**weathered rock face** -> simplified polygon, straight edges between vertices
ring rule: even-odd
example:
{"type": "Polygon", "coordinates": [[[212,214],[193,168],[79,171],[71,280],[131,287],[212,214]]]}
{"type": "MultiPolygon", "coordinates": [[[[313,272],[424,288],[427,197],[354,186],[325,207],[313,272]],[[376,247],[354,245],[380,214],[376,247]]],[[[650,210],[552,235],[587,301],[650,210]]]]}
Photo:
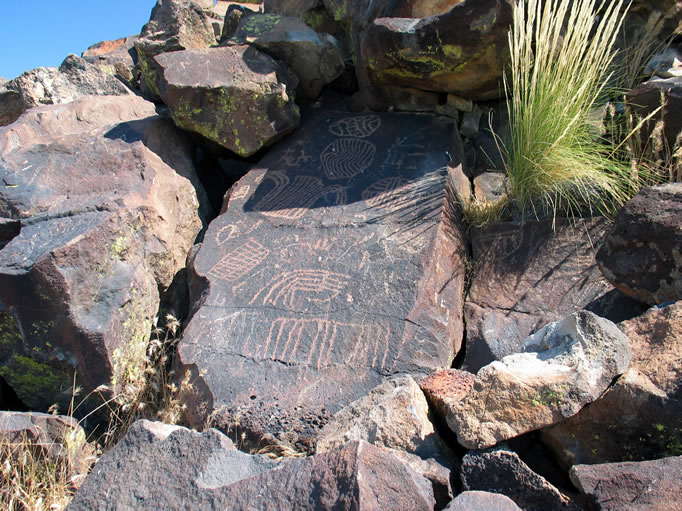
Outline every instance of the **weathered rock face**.
{"type": "Polygon", "coordinates": [[[286,63],[298,78],[298,94],[307,99],[314,99],[318,97],[323,87],[341,75],[344,70],[344,61],[338,41],[330,34],[319,34],[299,19],[291,16],[280,16],[269,14],[257,14],[243,17],[230,41],[239,44],[250,43],[266,53],[286,63]]]}
{"type": "Polygon", "coordinates": [[[449,504],[443,511],[464,511],[483,510],[506,511],[520,511],[521,509],[513,501],[504,495],[495,493],[480,491],[465,491],[460,494],[454,499],[449,504]]]}
{"type": "Polygon", "coordinates": [[[484,451],[471,451],[464,456],[460,472],[463,490],[475,490],[502,494],[508,497],[524,511],[545,511],[549,509],[573,509],[570,500],[544,478],[534,472],[519,458],[517,454],[505,447],[501,447],[484,451]]]}
{"type": "Polygon", "coordinates": [[[81,55],[84,60],[98,67],[107,73],[116,76],[131,86],[135,84],[135,69],[138,59],[134,44],[140,38],[137,36],[131,36],[111,41],[103,41],[91,46],[85,51],[81,55]]]}
{"type": "MultiPolygon", "coordinates": [[[[594,260],[594,251],[606,234],[607,226],[603,220],[599,218],[571,221],[557,219],[554,232],[551,221],[527,222],[521,225],[510,223],[497,223],[472,233],[472,250],[474,263],[472,284],[465,307],[467,331],[467,350],[463,368],[474,373],[487,364],[515,352],[528,335],[550,322],[557,321],[578,310],[588,307],[592,309],[612,288],[601,274],[594,260]]],[[[619,313],[629,307],[620,299],[597,313],[606,318],[613,309],[619,313]]]]}
{"type": "Polygon", "coordinates": [[[467,448],[484,448],[526,432],[554,424],[575,414],[586,404],[599,398],[616,376],[625,372],[631,357],[630,348],[626,337],[614,324],[589,312],[580,311],[559,322],[551,323],[527,339],[520,349],[520,353],[505,357],[484,367],[477,373],[472,390],[465,398],[449,407],[447,421],[451,429],[457,433],[458,441],[467,448]]]}
{"type": "Polygon", "coordinates": [[[682,394],[680,386],[682,363],[679,356],[682,339],[682,303],[678,302],[662,309],[654,308],[638,318],[622,322],[619,326],[626,334],[632,349],[632,359],[630,369],[602,398],[581,410],[575,417],[543,431],[543,439],[551,448],[566,468],[574,464],[612,462],[658,458],[676,453],[673,447],[682,443],[682,433],[679,429],[679,418],[682,414],[682,394]]]}
{"type": "Polygon", "coordinates": [[[402,114],[358,115],[313,108],[300,129],[273,150],[233,188],[225,213],[212,222],[191,268],[191,287],[196,311],[177,350],[181,370],[192,371],[196,392],[187,396],[189,421],[198,425],[215,409],[220,425],[232,430],[237,420],[240,430],[253,436],[274,435],[284,441],[312,443],[314,435],[332,415],[395,373],[423,373],[449,366],[462,341],[461,308],[464,246],[458,226],[450,221],[450,208],[444,207],[446,151],[451,124],[443,119],[402,114]]]}
{"type": "Polygon", "coordinates": [[[137,509],[150,506],[167,509],[197,508],[207,506],[216,509],[306,509],[396,509],[433,510],[434,502],[430,484],[399,460],[379,449],[363,442],[353,442],[327,453],[303,459],[286,459],[277,464],[262,456],[251,456],[236,450],[229,439],[214,429],[201,434],[180,428],[139,421],[116,447],[104,455],[97,465],[98,469],[88,477],[70,505],[71,510],[89,510],[107,509],[110,505],[110,495],[115,492],[117,509],[137,509]]]}
{"type": "Polygon", "coordinates": [[[597,253],[597,261],[605,277],[620,290],[638,300],[653,305],[682,299],[682,201],[682,183],[669,183],[662,185],[646,188],[639,193],[624,206],[618,214],[613,229],[597,253]]]}
{"type": "Polygon", "coordinates": [[[297,80],[286,68],[271,57],[250,46],[235,46],[218,48],[186,50],[158,55],[155,59],[159,73],[159,93],[169,108],[177,126],[196,132],[242,156],[249,156],[296,128],[299,121],[299,111],[293,100],[297,80]]]}
{"type": "Polygon", "coordinates": [[[159,290],[164,292],[182,266],[201,226],[196,188],[200,189],[190,156],[192,148],[171,122],[158,117],[152,104],[134,96],[120,97],[84,98],[73,103],[36,108],[7,128],[0,129],[0,180],[6,184],[0,192],[0,215],[9,226],[0,251],[0,327],[5,332],[0,347],[0,373],[27,406],[38,411],[58,402],[65,411],[71,396],[74,371],[77,385],[86,393],[102,384],[113,384],[116,389],[129,378],[138,377],[152,321],[159,304],[159,290]]]}
{"type": "Polygon", "coordinates": [[[465,371],[453,369],[445,369],[436,372],[422,379],[419,383],[420,387],[436,410],[443,417],[447,416],[449,410],[468,395],[473,387],[474,383],[474,375],[465,371]]]}
{"type": "Polygon", "coordinates": [[[320,432],[315,452],[324,452],[354,440],[364,440],[374,445],[406,451],[425,458],[440,457],[446,448],[428,417],[428,405],[423,393],[415,381],[410,376],[402,376],[387,381],[375,388],[366,396],[352,403],[337,413],[333,418],[320,432]]]}
{"type": "Polygon", "coordinates": [[[216,44],[216,38],[211,16],[200,6],[189,0],[158,0],[151,13],[150,21],[144,25],[141,31],[140,38],[135,44],[144,81],[149,95],[156,99],[161,96],[158,89],[158,70],[153,57],[162,53],[188,49],[207,48],[216,44]]]}
{"type": "Polygon", "coordinates": [[[5,84],[5,92],[0,91],[0,126],[7,125],[15,121],[25,110],[39,105],[68,103],[87,95],[128,95],[132,92],[115,78],[75,55],[69,55],[63,62],[59,68],[39,68],[26,72],[5,84]]]}
{"type": "Polygon", "coordinates": [[[362,62],[366,67],[370,80],[377,85],[401,85],[442,92],[447,92],[478,100],[486,100],[499,97],[502,90],[501,77],[508,58],[508,47],[507,36],[512,18],[512,2],[495,0],[477,1],[468,0],[458,3],[444,14],[418,19],[413,18],[383,17],[375,19],[360,36],[362,62]]]}
{"type": "Polygon", "coordinates": [[[595,509],[608,510],[648,510],[673,511],[682,508],[682,496],[680,489],[682,466],[682,456],[649,461],[591,465],[579,465],[572,468],[570,473],[571,479],[581,492],[587,496],[595,509]]]}
{"type": "Polygon", "coordinates": [[[264,0],[264,11],[267,13],[278,14],[292,16],[299,16],[317,7],[322,4],[322,0],[264,0]]]}

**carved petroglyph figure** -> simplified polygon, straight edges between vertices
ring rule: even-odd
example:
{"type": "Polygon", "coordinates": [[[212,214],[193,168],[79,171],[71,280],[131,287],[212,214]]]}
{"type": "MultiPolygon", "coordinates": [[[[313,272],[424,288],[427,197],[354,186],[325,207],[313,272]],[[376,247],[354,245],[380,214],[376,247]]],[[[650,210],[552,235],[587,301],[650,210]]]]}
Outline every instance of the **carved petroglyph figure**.
{"type": "Polygon", "coordinates": [[[372,184],[362,192],[361,196],[369,208],[392,209],[400,203],[401,197],[405,197],[405,190],[399,190],[409,182],[405,179],[397,176],[392,176],[380,180],[372,184]]]}
{"type": "Polygon", "coordinates": [[[230,196],[230,199],[237,200],[245,199],[248,195],[250,190],[250,185],[241,185],[243,186],[239,186],[230,196]]]}
{"type": "Polygon", "coordinates": [[[222,280],[228,281],[234,281],[242,277],[261,263],[268,257],[270,251],[251,237],[247,242],[242,245],[229,254],[225,255],[209,272],[210,275],[222,280]]]}
{"type": "Polygon", "coordinates": [[[276,360],[288,364],[297,365],[302,364],[320,369],[343,364],[353,367],[361,367],[384,368],[389,352],[390,326],[382,323],[365,324],[343,322],[321,318],[306,319],[296,318],[278,318],[271,323],[267,339],[259,356],[264,359],[276,360]]]}
{"type": "Polygon", "coordinates": [[[335,299],[346,287],[350,281],[350,276],[323,270],[297,270],[291,272],[276,274],[264,288],[259,291],[251,301],[250,305],[256,304],[261,305],[287,308],[301,312],[310,303],[318,305],[328,303],[335,299]]]}
{"type": "Polygon", "coordinates": [[[310,207],[323,198],[328,197],[332,205],[342,205],[347,202],[346,189],[338,185],[326,186],[317,178],[310,176],[296,176],[293,181],[284,173],[280,171],[269,171],[264,177],[263,182],[271,181],[275,187],[259,200],[255,206],[256,210],[267,216],[294,220],[301,218],[310,207]]]}
{"type": "Polygon", "coordinates": [[[332,123],[329,127],[330,134],[340,137],[347,137],[364,138],[374,133],[381,126],[381,120],[379,116],[375,115],[358,116],[348,117],[332,123]]]}
{"type": "Polygon", "coordinates": [[[347,138],[335,140],[326,147],[321,154],[320,158],[326,175],[330,179],[340,179],[351,178],[362,173],[371,166],[374,160],[376,152],[376,146],[367,140],[347,138]]]}
{"type": "Polygon", "coordinates": [[[229,240],[238,236],[239,236],[240,232],[239,227],[233,224],[224,226],[220,229],[216,235],[215,239],[218,246],[221,246],[229,240]]]}
{"type": "Polygon", "coordinates": [[[313,161],[313,157],[307,155],[303,146],[299,146],[297,147],[290,147],[285,150],[278,163],[280,165],[289,168],[297,168],[313,161]]]}
{"type": "Polygon", "coordinates": [[[381,167],[393,170],[414,170],[418,169],[420,164],[426,155],[423,145],[418,143],[410,142],[410,137],[399,137],[389,149],[387,156],[381,167]]]}

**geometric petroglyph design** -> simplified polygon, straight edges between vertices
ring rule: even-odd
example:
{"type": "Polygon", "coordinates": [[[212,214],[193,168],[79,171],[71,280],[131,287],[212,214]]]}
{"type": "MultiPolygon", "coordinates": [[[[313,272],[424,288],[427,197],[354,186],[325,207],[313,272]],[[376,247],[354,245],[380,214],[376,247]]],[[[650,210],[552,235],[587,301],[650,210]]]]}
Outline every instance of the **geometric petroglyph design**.
{"type": "Polygon", "coordinates": [[[257,354],[260,358],[280,361],[286,364],[311,366],[320,369],[336,365],[346,365],[352,367],[384,368],[389,353],[390,325],[379,323],[364,324],[360,323],[349,323],[321,318],[306,319],[298,318],[278,318],[271,323],[266,341],[261,352],[257,354]]]}
{"type": "Polygon", "coordinates": [[[282,155],[279,162],[283,166],[289,168],[297,168],[313,161],[312,157],[306,154],[304,147],[301,146],[296,148],[292,147],[287,148],[282,155]]]}
{"type": "Polygon", "coordinates": [[[339,137],[351,137],[364,138],[374,133],[381,126],[381,120],[379,116],[375,115],[365,115],[345,118],[335,122],[329,126],[330,133],[339,137]]]}
{"type": "Polygon", "coordinates": [[[243,276],[257,266],[267,258],[270,252],[269,250],[252,238],[229,254],[225,255],[208,273],[216,278],[227,281],[233,281],[243,276]]]}
{"type": "Polygon", "coordinates": [[[398,137],[387,152],[387,156],[381,167],[391,170],[417,170],[425,155],[424,145],[409,141],[414,137],[398,137]]]}
{"type": "Polygon", "coordinates": [[[361,173],[373,164],[376,151],[376,146],[367,140],[344,138],[335,140],[325,148],[320,157],[322,163],[326,174],[329,179],[338,179],[351,178],[361,173]]]}
{"type": "Polygon", "coordinates": [[[216,235],[215,239],[218,246],[221,246],[229,240],[235,237],[239,236],[240,232],[239,228],[235,225],[231,224],[221,228],[216,235]]]}
{"type": "Polygon", "coordinates": [[[244,185],[239,187],[233,192],[232,192],[229,198],[231,199],[238,200],[245,199],[248,194],[250,190],[250,185],[244,185]]]}
{"type": "Polygon", "coordinates": [[[380,180],[374,183],[364,190],[361,195],[362,199],[366,202],[367,206],[371,208],[392,209],[404,199],[406,195],[405,190],[398,190],[409,182],[402,177],[392,176],[380,180]]]}
{"type": "Polygon", "coordinates": [[[259,291],[251,301],[249,305],[258,304],[287,308],[302,313],[306,302],[323,303],[329,303],[337,297],[347,286],[350,281],[350,276],[323,270],[298,270],[275,275],[265,287],[259,291]]]}
{"type": "Polygon", "coordinates": [[[294,220],[303,216],[308,208],[312,206],[319,200],[327,196],[331,196],[331,205],[342,205],[347,202],[346,189],[338,185],[326,186],[317,178],[310,176],[296,176],[292,182],[286,174],[280,171],[270,171],[264,176],[264,181],[270,181],[274,183],[274,188],[261,198],[255,206],[256,210],[267,216],[294,220]]]}

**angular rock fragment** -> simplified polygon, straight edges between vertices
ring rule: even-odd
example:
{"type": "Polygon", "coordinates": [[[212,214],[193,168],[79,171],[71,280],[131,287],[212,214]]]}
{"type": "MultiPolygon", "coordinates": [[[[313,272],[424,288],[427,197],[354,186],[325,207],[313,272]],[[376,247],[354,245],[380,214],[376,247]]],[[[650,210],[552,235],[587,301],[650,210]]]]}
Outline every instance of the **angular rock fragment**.
{"type": "Polygon", "coordinates": [[[252,44],[260,50],[285,63],[298,77],[298,94],[307,99],[316,99],[324,86],[340,76],[344,70],[344,61],[338,41],[329,34],[319,34],[299,19],[291,16],[278,16],[270,14],[256,14],[243,18],[229,42],[236,44],[252,44]]]}
{"type": "Polygon", "coordinates": [[[512,2],[495,0],[476,1],[468,0],[459,3],[444,13],[419,19],[415,17],[411,18],[384,17],[376,18],[360,36],[362,62],[366,67],[370,80],[376,85],[398,85],[454,94],[477,100],[489,100],[499,97],[502,91],[501,78],[508,56],[507,36],[512,18],[512,2]]]}
{"type": "Polygon", "coordinates": [[[294,91],[298,80],[286,68],[271,57],[250,46],[234,46],[217,48],[186,50],[158,55],[155,59],[159,73],[159,93],[169,107],[174,121],[179,127],[196,132],[242,156],[249,156],[295,129],[299,122],[299,110],[294,101],[294,91]]]}
{"type": "Polygon", "coordinates": [[[626,337],[614,324],[587,311],[580,311],[559,322],[551,323],[527,339],[520,349],[520,353],[505,357],[482,368],[476,375],[473,388],[465,398],[451,405],[446,418],[451,429],[457,433],[458,441],[464,446],[472,449],[489,447],[499,442],[558,422],[574,415],[586,404],[599,398],[615,377],[625,372],[631,357],[630,348],[626,337]]]}
{"type": "Polygon", "coordinates": [[[602,307],[600,303],[613,289],[600,272],[594,260],[595,249],[606,234],[607,224],[602,218],[592,219],[531,221],[522,224],[508,223],[497,223],[472,232],[473,278],[465,309],[467,332],[467,348],[463,369],[475,373],[486,364],[517,352],[518,348],[528,335],[550,322],[559,320],[576,311],[587,307],[604,317],[627,312],[631,307],[626,296],[602,307]]]}
{"type": "Polygon", "coordinates": [[[138,56],[134,45],[140,36],[130,36],[111,41],[103,41],[91,46],[85,51],[81,55],[84,60],[98,67],[107,73],[117,77],[132,87],[139,78],[135,76],[135,67],[138,61],[138,56]]]}
{"type": "Polygon", "coordinates": [[[0,374],[26,405],[35,410],[44,410],[56,403],[65,411],[70,401],[74,379],[85,395],[102,384],[112,385],[116,393],[131,379],[142,378],[141,369],[153,319],[159,308],[159,292],[165,292],[181,268],[201,226],[197,194],[202,192],[191,159],[192,147],[170,121],[158,117],[153,104],[134,96],[116,97],[85,98],[66,105],[55,105],[33,109],[9,127],[0,129],[0,181],[5,185],[0,192],[0,217],[10,219],[18,228],[0,251],[0,328],[5,331],[0,348],[0,374]]]}
{"type": "Polygon", "coordinates": [[[207,48],[216,44],[216,37],[210,15],[200,6],[189,0],[158,0],[151,13],[150,21],[144,25],[141,31],[140,38],[135,44],[144,81],[148,95],[153,99],[159,99],[160,95],[158,88],[158,69],[153,57],[162,53],[190,49],[207,48]]]}
{"type": "Polygon", "coordinates": [[[678,456],[655,460],[593,465],[575,465],[570,472],[571,479],[581,492],[586,495],[594,508],[606,511],[637,510],[646,510],[675,511],[682,507],[682,493],[680,489],[682,482],[682,457],[678,456]]]}
{"type": "Polygon", "coordinates": [[[473,374],[455,369],[445,369],[436,372],[422,379],[419,384],[421,388],[426,395],[430,402],[441,416],[445,417],[449,409],[453,407],[468,395],[473,387],[475,379],[473,374]]]}
{"type": "Polygon", "coordinates": [[[558,459],[567,469],[574,464],[588,464],[650,459],[677,454],[676,446],[682,445],[682,429],[679,422],[682,415],[682,392],[680,381],[682,362],[679,355],[682,341],[682,301],[664,308],[653,308],[639,317],[620,323],[619,327],[626,333],[632,349],[632,359],[630,368],[602,398],[587,406],[575,416],[542,432],[542,439],[554,452],[558,459]]]}
{"type": "Polygon", "coordinates": [[[416,454],[424,458],[439,457],[446,447],[436,432],[428,416],[428,405],[422,391],[410,376],[401,376],[387,381],[375,388],[366,396],[352,403],[338,412],[320,432],[315,452],[324,452],[353,440],[364,440],[374,445],[396,449],[416,454]]]}
{"type": "Polygon", "coordinates": [[[42,105],[68,103],[88,95],[128,95],[132,92],[117,79],[75,55],[69,55],[62,63],[59,68],[44,67],[31,70],[8,82],[0,91],[0,127],[14,122],[26,109],[42,105]]]}
{"type": "Polygon", "coordinates": [[[525,511],[545,511],[549,509],[576,509],[568,497],[563,494],[543,477],[534,472],[519,458],[517,454],[503,446],[483,451],[471,451],[463,457],[460,474],[463,489],[467,491],[480,491],[497,493],[507,496],[518,506],[525,511]]]}
{"type": "Polygon", "coordinates": [[[229,439],[214,429],[202,434],[179,428],[138,421],[119,444],[101,458],[95,471],[88,477],[70,505],[69,510],[109,509],[112,493],[116,495],[116,505],[122,509],[137,509],[147,507],[167,509],[193,509],[208,506],[214,509],[305,509],[397,509],[432,510],[434,505],[432,490],[428,481],[415,473],[404,463],[381,450],[363,442],[354,442],[324,454],[302,459],[285,459],[276,463],[263,456],[253,456],[237,451],[229,439]]]}
{"type": "Polygon", "coordinates": [[[443,511],[522,511],[509,497],[501,494],[482,491],[474,491],[465,491],[461,493],[454,499],[449,504],[443,511]]]}
{"type": "Polygon", "coordinates": [[[178,347],[179,372],[191,371],[196,391],[185,396],[189,423],[199,425],[214,411],[218,425],[232,431],[236,427],[253,439],[296,444],[311,450],[317,432],[336,412],[396,373],[424,374],[450,365],[462,341],[461,306],[465,246],[460,230],[444,204],[448,138],[453,126],[446,119],[404,114],[353,114],[314,108],[300,129],[275,148],[234,187],[224,212],[210,226],[200,250],[191,267],[190,283],[195,312],[178,347]]]}
{"type": "Polygon", "coordinates": [[[651,305],[682,299],[682,205],[682,183],[669,183],[662,185],[645,188],[626,204],[617,215],[614,227],[597,253],[597,261],[605,277],[615,286],[623,292],[636,299],[651,305]]]}

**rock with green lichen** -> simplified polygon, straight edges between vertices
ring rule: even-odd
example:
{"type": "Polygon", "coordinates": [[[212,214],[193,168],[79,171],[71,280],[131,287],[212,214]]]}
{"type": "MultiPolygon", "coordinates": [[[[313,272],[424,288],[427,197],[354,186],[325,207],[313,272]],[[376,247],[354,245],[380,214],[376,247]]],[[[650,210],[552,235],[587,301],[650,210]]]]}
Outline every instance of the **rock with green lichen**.
{"type": "Polygon", "coordinates": [[[344,60],[339,43],[332,35],[316,32],[299,19],[291,16],[280,16],[269,14],[257,14],[243,18],[229,42],[235,44],[249,43],[268,54],[286,63],[299,79],[297,94],[309,100],[316,99],[324,86],[340,76],[344,70],[344,60]]]}
{"type": "Polygon", "coordinates": [[[503,89],[501,83],[502,74],[508,59],[508,46],[507,37],[512,17],[512,4],[511,0],[497,1],[489,0],[481,1],[465,0],[448,11],[436,16],[423,18],[377,18],[358,35],[361,60],[370,81],[376,85],[400,85],[434,91],[451,93],[477,100],[487,100],[499,97],[503,89]]]}
{"type": "Polygon", "coordinates": [[[139,40],[135,43],[143,78],[143,88],[148,96],[155,100],[159,99],[158,80],[158,71],[153,57],[162,53],[182,50],[192,48],[207,48],[216,44],[216,35],[211,16],[200,6],[189,0],[159,0],[152,10],[150,20],[142,29],[139,40]]]}
{"type": "Polygon", "coordinates": [[[118,393],[126,384],[141,385],[147,345],[162,292],[166,291],[181,268],[201,226],[198,196],[202,192],[191,160],[192,146],[170,121],[157,115],[153,104],[135,96],[86,97],[67,105],[56,105],[34,108],[8,127],[0,128],[0,182],[6,183],[0,192],[0,218],[7,219],[0,235],[0,376],[29,408],[44,411],[56,403],[62,412],[68,411],[74,384],[83,390],[78,401],[103,383],[118,393]]]}
{"type": "Polygon", "coordinates": [[[159,55],[155,59],[161,72],[159,85],[162,99],[168,106],[177,126],[200,134],[241,156],[249,156],[295,129],[299,122],[299,110],[294,101],[294,92],[298,82],[296,76],[284,65],[252,46],[244,45],[215,48],[187,50],[159,55]]]}

